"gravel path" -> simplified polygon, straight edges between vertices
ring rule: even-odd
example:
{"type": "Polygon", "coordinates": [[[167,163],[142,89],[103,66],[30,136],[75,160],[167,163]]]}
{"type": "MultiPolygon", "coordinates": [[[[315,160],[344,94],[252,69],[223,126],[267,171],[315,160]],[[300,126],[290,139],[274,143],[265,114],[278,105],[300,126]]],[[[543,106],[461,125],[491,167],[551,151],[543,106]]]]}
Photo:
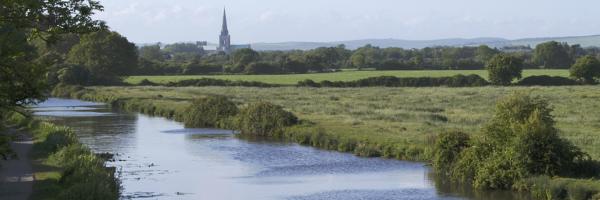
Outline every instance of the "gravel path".
{"type": "Polygon", "coordinates": [[[21,133],[19,133],[14,130],[10,130],[11,134],[17,134],[17,139],[11,142],[11,147],[18,157],[15,159],[4,161],[5,160],[0,161],[0,199],[5,200],[24,200],[28,199],[32,192],[32,187],[34,179],[30,158],[29,160],[29,153],[32,149],[33,143],[31,136],[21,133]]]}

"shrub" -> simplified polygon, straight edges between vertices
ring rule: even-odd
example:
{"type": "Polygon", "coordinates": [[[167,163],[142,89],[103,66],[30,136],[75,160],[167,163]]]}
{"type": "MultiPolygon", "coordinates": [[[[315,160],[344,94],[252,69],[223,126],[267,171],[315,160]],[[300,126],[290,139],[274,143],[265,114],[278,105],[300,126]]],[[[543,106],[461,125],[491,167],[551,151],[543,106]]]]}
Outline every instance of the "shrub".
{"type": "Polygon", "coordinates": [[[276,136],[281,134],[285,128],[294,125],[298,123],[298,118],[290,112],[284,110],[281,106],[272,104],[267,102],[259,102],[257,103],[251,103],[240,110],[240,112],[236,118],[236,125],[242,134],[265,136],[276,136]]]}
{"type": "Polygon", "coordinates": [[[453,135],[443,135],[436,146],[434,154],[434,169],[443,171],[450,169],[450,171],[446,171],[452,180],[472,183],[476,188],[495,189],[510,189],[525,178],[534,175],[573,175],[573,171],[577,171],[576,174],[591,174],[598,169],[590,165],[589,156],[567,141],[559,137],[558,130],[554,127],[555,123],[551,114],[552,110],[546,100],[519,93],[515,93],[499,101],[494,116],[483,129],[484,135],[469,146],[459,142],[466,139],[459,134],[453,135]]]}
{"type": "Polygon", "coordinates": [[[580,84],[576,81],[572,79],[567,78],[558,76],[553,76],[542,75],[538,76],[531,76],[524,78],[517,83],[517,85],[526,86],[563,86],[578,85],[580,84]]]}
{"type": "Polygon", "coordinates": [[[193,100],[190,106],[186,110],[183,121],[186,127],[218,127],[224,123],[224,120],[227,120],[231,117],[236,115],[239,111],[236,105],[231,101],[225,97],[221,96],[210,96],[206,97],[193,100]]]}
{"type": "Polygon", "coordinates": [[[517,78],[521,78],[521,74],[523,69],[523,61],[519,58],[515,56],[499,54],[500,55],[495,55],[492,59],[487,62],[486,69],[488,70],[490,82],[496,85],[509,85],[513,79],[517,78]]]}
{"type": "Polygon", "coordinates": [[[140,86],[156,86],[157,84],[148,80],[149,79],[144,79],[139,83],[137,84],[140,86]]]}
{"type": "Polygon", "coordinates": [[[199,87],[206,86],[234,86],[257,87],[276,87],[280,85],[259,82],[253,81],[234,81],[218,79],[206,78],[202,78],[200,79],[195,79],[183,80],[176,82],[170,82],[166,84],[165,85],[169,87],[184,87],[195,86],[199,87]]]}
{"type": "Polygon", "coordinates": [[[298,87],[320,87],[322,86],[318,83],[310,79],[305,79],[307,80],[299,81],[297,84],[298,87]]]}
{"type": "Polygon", "coordinates": [[[449,169],[453,166],[459,155],[464,149],[469,147],[470,137],[466,134],[462,132],[456,131],[450,131],[439,135],[435,143],[434,149],[434,153],[432,161],[433,167],[437,172],[444,173],[448,173],[449,169]]]}
{"type": "Polygon", "coordinates": [[[581,58],[577,59],[576,63],[572,65],[570,69],[570,73],[571,77],[578,79],[587,84],[591,84],[596,82],[595,78],[600,78],[600,61],[596,58],[592,56],[588,55],[581,58]]]}
{"type": "Polygon", "coordinates": [[[436,87],[440,86],[455,87],[471,87],[488,85],[488,82],[484,79],[477,75],[456,75],[449,77],[413,77],[403,78],[391,76],[385,76],[373,77],[346,82],[340,81],[331,82],[326,80],[319,83],[317,83],[311,80],[305,80],[298,83],[297,86],[314,87],[436,87]]]}

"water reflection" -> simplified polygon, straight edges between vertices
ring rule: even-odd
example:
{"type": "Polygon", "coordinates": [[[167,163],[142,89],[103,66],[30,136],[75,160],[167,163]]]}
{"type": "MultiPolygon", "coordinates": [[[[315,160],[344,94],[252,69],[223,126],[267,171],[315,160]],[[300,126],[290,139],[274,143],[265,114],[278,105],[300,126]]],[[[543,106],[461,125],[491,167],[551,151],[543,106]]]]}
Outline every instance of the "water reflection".
{"type": "Polygon", "coordinates": [[[362,158],[343,153],[319,150],[294,144],[263,140],[239,140],[231,130],[204,129],[185,129],[182,124],[169,120],[136,114],[113,111],[101,105],[71,100],[51,99],[35,109],[39,116],[75,128],[82,142],[97,152],[109,152],[115,154],[115,161],[108,164],[119,168],[123,187],[123,199],[303,199],[466,199],[465,196],[477,199],[507,199],[490,196],[478,196],[446,187],[447,184],[434,184],[428,168],[419,163],[373,158],[362,158]],[[105,113],[101,115],[93,115],[89,112],[105,113]]]}

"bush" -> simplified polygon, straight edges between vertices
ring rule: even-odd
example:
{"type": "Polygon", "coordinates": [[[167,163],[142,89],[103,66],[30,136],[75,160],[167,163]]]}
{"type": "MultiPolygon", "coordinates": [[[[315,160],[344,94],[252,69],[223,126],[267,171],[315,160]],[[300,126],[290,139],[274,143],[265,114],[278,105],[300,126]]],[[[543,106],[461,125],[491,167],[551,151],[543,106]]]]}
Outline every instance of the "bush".
{"type": "Polygon", "coordinates": [[[176,82],[170,82],[166,84],[166,86],[171,87],[187,87],[194,86],[198,87],[209,86],[233,86],[256,87],[277,87],[280,85],[259,82],[253,81],[234,81],[218,79],[206,78],[202,78],[200,79],[195,79],[183,80],[176,82]]]}
{"type": "Polygon", "coordinates": [[[563,86],[578,85],[580,84],[576,81],[572,79],[567,78],[558,76],[553,76],[542,75],[538,76],[531,76],[524,78],[517,83],[517,85],[526,86],[563,86]]]}
{"type": "Polygon", "coordinates": [[[509,189],[522,180],[533,175],[549,175],[547,176],[590,174],[595,173],[598,167],[591,167],[590,157],[566,140],[559,137],[558,130],[554,127],[555,123],[551,114],[552,110],[547,101],[538,97],[533,97],[517,93],[503,99],[498,102],[494,116],[483,129],[484,135],[469,146],[461,142],[467,139],[459,134],[453,135],[442,135],[436,146],[434,154],[434,169],[446,171],[452,180],[472,183],[476,188],[495,189],[509,189]]]}
{"type": "Polygon", "coordinates": [[[570,69],[570,73],[571,77],[578,79],[587,84],[592,84],[596,82],[595,78],[600,78],[600,62],[597,58],[588,55],[581,58],[577,59],[576,63],[572,65],[570,69]]]}
{"type": "Polygon", "coordinates": [[[298,123],[298,118],[290,112],[286,111],[280,106],[265,102],[259,102],[250,104],[241,109],[240,112],[236,118],[236,125],[242,134],[264,136],[277,136],[283,133],[283,130],[287,127],[294,125],[298,123]]]}
{"type": "Polygon", "coordinates": [[[239,111],[236,105],[231,101],[225,97],[221,96],[207,96],[209,97],[200,98],[192,101],[191,105],[187,109],[183,120],[186,127],[194,127],[198,128],[211,127],[219,127],[225,123],[224,120],[229,120],[231,117],[236,115],[239,111]]]}
{"type": "Polygon", "coordinates": [[[445,176],[449,171],[449,169],[453,166],[459,155],[464,149],[470,147],[470,137],[466,134],[462,132],[456,131],[451,131],[439,135],[435,143],[434,150],[434,154],[432,159],[432,163],[433,167],[437,172],[444,173],[445,176]]]}
{"type": "Polygon", "coordinates": [[[298,82],[297,86],[314,87],[436,87],[440,86],[455,87],[471,87],[488,85],[488,82],[484,79],[477,75],[456,75],[449,77],[413,77],[403,78],[391,76],[385,76],[373,77],[346,82],[340,81],[333,82],[329,81],[321,81],[319,84],[311,80],[306,80],[298,82]]]}
{"type": "Polygon", "coordinates": [[[148,80],[149,79],[144,79],[139,83],[137,84],[140,86],[154,86],[159,85],[155,83],[148,80]]]}

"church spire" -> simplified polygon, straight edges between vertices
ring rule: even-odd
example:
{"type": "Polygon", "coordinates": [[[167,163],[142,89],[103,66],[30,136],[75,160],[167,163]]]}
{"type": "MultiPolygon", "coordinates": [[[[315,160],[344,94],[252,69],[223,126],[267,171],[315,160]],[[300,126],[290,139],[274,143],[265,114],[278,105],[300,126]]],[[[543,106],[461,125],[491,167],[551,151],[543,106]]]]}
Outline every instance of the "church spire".
{"type": "Polygon", "coordinates": [[[223,22],[222,27],[221,34],[219,37],[219,44],[218,51],[223,51],[221,52],[229,53],[231,52],[231,48],[230,37],[227,25],[227,22],[226,11],[224,7],[223,14],[223,22]]]}
{"type": "Polygon", "coordinates": [[[226,35],[230,34],[228,32],[227,22],[226,11],[224,7],[223,14],[222,29],[221,35],[226,35]]]}

